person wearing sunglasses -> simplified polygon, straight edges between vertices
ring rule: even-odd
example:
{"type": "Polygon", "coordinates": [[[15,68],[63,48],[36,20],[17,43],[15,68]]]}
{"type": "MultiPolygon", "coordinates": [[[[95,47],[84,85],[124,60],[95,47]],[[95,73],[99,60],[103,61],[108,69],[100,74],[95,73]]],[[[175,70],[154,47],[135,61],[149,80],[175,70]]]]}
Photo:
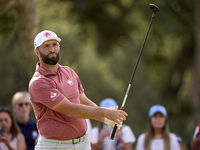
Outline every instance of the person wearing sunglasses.
{"type": "Polygon", "coordinates": [[[22,132],[25,138],[26,142],[27,150],[34,150],[35,141],[38,137],[39,134],[37,128],[36,123],[37,122],[30,117],[31,106],[29,97],[29,93],[26,91],[19,91],[14,94],[12,100],[13,111],[15,112],[16,117],[16,121],[22,132]]]}

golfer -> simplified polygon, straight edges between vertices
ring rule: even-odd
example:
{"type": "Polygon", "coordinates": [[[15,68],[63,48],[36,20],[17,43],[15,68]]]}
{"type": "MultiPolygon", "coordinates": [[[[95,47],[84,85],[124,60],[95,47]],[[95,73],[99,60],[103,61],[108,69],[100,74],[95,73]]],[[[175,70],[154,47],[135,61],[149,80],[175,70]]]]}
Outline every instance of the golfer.
{"type": "Polygon", "coordinates": [[[36,67],[36,70],[29,84],[29,88],[30,98],[34,111],[37,121],[37,127],[40,134],[41,135],[34,150],[60,150],[58,149],[67,150],[87,150],[91,149],[89,141],[86,133],[87,129],[86,119],[94,119],[105,123],[113,127],[116,122],[119,126],[122,121],[126,119],[127,114],[123,111],[112,108],[113,109],[103,108],[99,107],[89,99],[85,95],[83,87],[80,80],[78,76],[70,67],[66,66],[62,66],[58,63],[60,51],[60,45],[59,43],[61,40],[55,33],[51,31],[46,30],[41,32],[35,37],[34,44],[34,53],[38,56],[39,60],[36,67]]]}

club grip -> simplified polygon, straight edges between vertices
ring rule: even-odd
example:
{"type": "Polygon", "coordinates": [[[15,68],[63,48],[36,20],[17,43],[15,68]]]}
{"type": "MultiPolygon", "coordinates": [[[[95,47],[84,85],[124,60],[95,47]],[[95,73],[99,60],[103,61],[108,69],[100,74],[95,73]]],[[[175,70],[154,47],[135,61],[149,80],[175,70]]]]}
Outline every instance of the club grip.
{"type": "Polygon", "coordinates": [[[117,124],[115,124],[115,125],[112,132],[110,139],[114,140],[112,139],[114,139],[117,128],[117,124]]]}
{"type": "MultiPolygon", "coordinates": [[[[117,124],[115,124],[115,125],[112,132],[110,139],[112,139],[113,141],[117,128],[117,124]]],[[[123,104],[120,109],[121,110],[125,109],[124,108],[123,104]]]]}

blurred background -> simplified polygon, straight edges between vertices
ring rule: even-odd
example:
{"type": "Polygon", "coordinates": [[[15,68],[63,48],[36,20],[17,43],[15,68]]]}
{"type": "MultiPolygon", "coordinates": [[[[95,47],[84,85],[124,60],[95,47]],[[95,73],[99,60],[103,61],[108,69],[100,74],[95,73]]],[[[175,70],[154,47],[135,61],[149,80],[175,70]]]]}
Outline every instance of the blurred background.
{"type": "MultiPolygon", "coordinates": [[[[60,64],[69,66],[75,70],[79,76],[85,90],[86,95],[98,105],[103,98],[114,98],[120,107],[122,102],[134,67],[151,19],[152,11],[149,7],[149,3],[154,3],[161,9],[155,15],[135,76],[133,80],[131,89],[124,109],[129,115],[124,123],[129,125],[132,129],[136,137],[145,131],[147,120],[147,115],[150,107],[155,104],[160,104],[165,106],[168,112],[170,130],[174,133],[179,133],[189,148],[195,127],[200,120],[200,66],[200,0],[194,0],[91,0],[9,0],[0,0],[0,76],[1,80],[0,87],[0,105],[7,105],[11,106],[11,100],[14,93],[18,91],[28,90],[29,81],[34,73],[36,64],[38,60],[33,50],[33,42],[37,33],[45,29],[54,31],[62,39],[61,43],[61,53],[60,64]]],[[[91,123],[95,126],[95,120],[91,123]]],[[[35,117],[33,111],[31,116],[35,117]]]]}

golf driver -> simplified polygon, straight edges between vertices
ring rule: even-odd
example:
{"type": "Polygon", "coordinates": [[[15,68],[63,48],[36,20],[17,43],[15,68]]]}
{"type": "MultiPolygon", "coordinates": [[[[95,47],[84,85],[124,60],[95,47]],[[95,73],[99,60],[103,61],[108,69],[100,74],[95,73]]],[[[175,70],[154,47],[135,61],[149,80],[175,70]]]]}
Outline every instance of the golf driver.
{"type": "MultiPolygon", "coordinates": [[[[120,110],[123,110],[126,102],[126,100],[128,96],[129,91],[131,87],[132,81],[136,71],[141,55],[146,41],[151,25],[154,18],[154,14],[158,11],[159,11],[159,8],[154,4],[149,4],[149,6],[153,12],[151,19],[146,35],[143,43],[138,57],[133,71],[128,87],[126,91],[126,93],[124,97],[123,102],[121,106],[120,110]]],[[[112,139],[113,141],[117,128],[117,124],[115,124],[115,125],[112,132],[110,139],[112,139]]]]}

